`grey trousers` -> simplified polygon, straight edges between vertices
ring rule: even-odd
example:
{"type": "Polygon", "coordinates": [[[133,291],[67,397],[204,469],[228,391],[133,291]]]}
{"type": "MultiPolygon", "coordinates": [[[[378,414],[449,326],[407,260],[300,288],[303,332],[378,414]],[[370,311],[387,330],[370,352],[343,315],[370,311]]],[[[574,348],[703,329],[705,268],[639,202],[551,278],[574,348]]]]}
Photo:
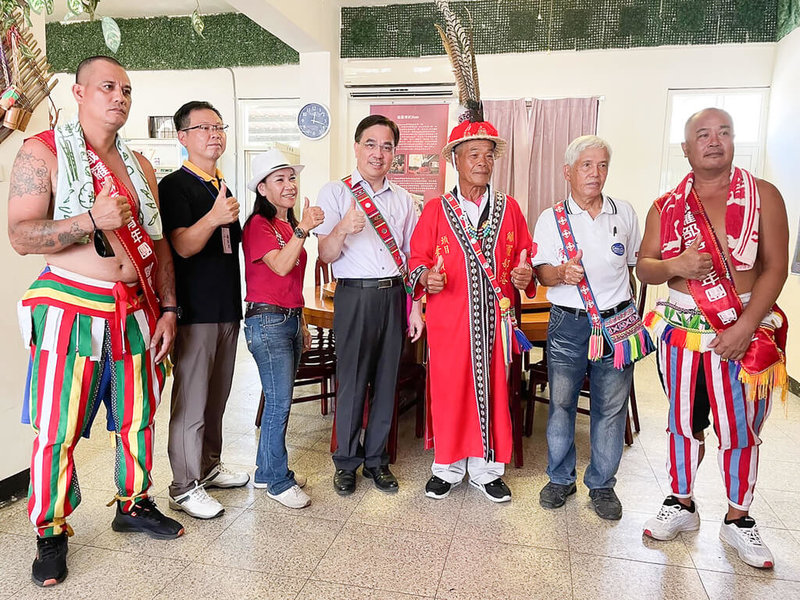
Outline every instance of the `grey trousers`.
{"type": "Polygon", "coordinates": [[[192,489],[195,483],[211,473],[219,465],[222,447],[222,420],[231,387],[240,325],[238,321],[229,323],[192,324],[178,326],[173,352],[174,372],[169,429],[168,452],[173,475],[173,480],[169,490],[171,496],[176,497],[192,489]]]}
{"type": "Polygon", "coordinates": [[[398,285],[384,289],[337,286],[334,302],[334,330],[336,345],[338,389],[336,403],[336,426],[337,448],[332,458],[337,469],[354,470],[362,464],[372,468],[388,464],[389,458],[386,446],[394,409],[396,380],[406,329],[406,296],[404,288],[398,285]],[[363,446],[360,439],[367,388],[373,389],[363,446]]]}

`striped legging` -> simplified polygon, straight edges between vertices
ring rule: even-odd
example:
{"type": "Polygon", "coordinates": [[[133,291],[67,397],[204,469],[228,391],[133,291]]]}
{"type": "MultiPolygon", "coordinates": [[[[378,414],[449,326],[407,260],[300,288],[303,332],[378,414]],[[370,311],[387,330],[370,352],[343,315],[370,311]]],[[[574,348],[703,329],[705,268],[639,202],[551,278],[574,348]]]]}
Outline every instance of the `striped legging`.
{"type": "Polygon", "coordinates": [[[23,298],[23,311],[29,310],[31,358],[29,384],[26,393],[30,403],[28,418],[36,434],[33,445],[28,506],[29,517],[40,536],[58,535],[67,528],[66,519],[81,501],[73,454],[78,439],[91,425],[99,398],[110,397],[109,407],[112,415],[116,441],[115,472],[117,495],[126,509],[139,498],[146,496],[151,484],[153,421],[164,379],[164,367],[154,364],[150,351],[150,327],[143,311],[136,302],[135,286],[126,286],[134,299],[123,307],[116,306],[120,284],[107,283],[73,275],[62,270],[46,269],[23,298]],[[112,352],[115,339],[122,348],[112,352]]]}

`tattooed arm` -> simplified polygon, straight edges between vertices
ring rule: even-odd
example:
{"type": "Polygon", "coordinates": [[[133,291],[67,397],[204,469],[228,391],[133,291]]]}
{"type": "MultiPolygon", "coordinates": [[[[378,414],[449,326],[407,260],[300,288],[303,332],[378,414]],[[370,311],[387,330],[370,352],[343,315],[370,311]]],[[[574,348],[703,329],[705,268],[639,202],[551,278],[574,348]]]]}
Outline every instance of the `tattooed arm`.
{"type": "Polygon", "coordinates": [[[13,165],[10,180],[8,214],[8,229],[9,239],[14,250],[21,255],[32,254],[50,254],[59,252],[84,239],[94,230],[88,213],[71,218],[57,221],[52,220],[52,200],[57,168],[56,158],[41,142],[32,139],[25,142],[19,152],[13,165]]]}
{"type": "MultiPolygon", "coordinates": [[[[175,287],[174,270],[170,246],[166,238],[154,241],[154,248],[158,264],[155,280],[156,288],[162,306],[177,306],[175,287]]],[[[177,321],[177,315],[173,312],[164,312],[157,321],[156,327],[151,338],[150,350],[156,364],[164,359],[171,349],[175,338],[177,321]]],[[[152,165],[141,154],[135,153],[144,173],[148,184],[153,194],[156,204],[160,208],[157,183],[152,165]]]]}

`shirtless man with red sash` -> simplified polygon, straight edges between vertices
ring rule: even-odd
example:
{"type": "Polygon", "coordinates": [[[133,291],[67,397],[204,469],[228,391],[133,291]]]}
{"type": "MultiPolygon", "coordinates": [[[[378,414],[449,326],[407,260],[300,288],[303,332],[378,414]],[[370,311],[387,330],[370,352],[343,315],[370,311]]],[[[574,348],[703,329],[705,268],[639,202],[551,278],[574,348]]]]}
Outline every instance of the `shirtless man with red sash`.
{"type": "Polygon", "coordinates": [[[712,412],[719,445],[718,461],[727,491],[729,507],[720,529],[720,538],[735,549],[744,562],[758,568],[773,568],[774,558],[762,540],[754,520],[748,514],[756,481],[761,429],[770,411],[773,388],[786,386],[785,354],[786,318],[775,303],[788,273],[788,223],[783,200],[776,187],[734,166],[733,122],[727,112],[709,107],[695,114],[686,122],[683,150],[693,170],[674,190],[659,198],[649,212],[637,267],[638,278],[646,284],[669,283],[669,299],[660,300],[645,321],[659,341],[659,369],[670,404],[668,429],[670,444],[667,466],[672,490],[656,516],[645,523],[644,534],[663,541],[700,527],[699,509],[692,498],[695,475],[704,454],[704,432],[712,412]]]}
{"type": "Polygon", "coordinates": [[[173,266],[167,241],[162,239],[154,170],[147,160],[129,150],[116,134],[127,120],[131,102],[131,84],[123,67],[114,59],[100,56],[84,60],[77,69],[73,95],[78,104],[78,117],[70,122],[26,140],[17,156],[11,174],[8,217],[9,240],[18,254],[45,254],[47,266],[19,304],[21,330],[31,355],[23,421],[30,422],[36,432],[30,472],[29,516],[37,531],[37,553],[32,568],[32,580],[39,586],[53,586],[66,578],[67,537],[73,533],[66,520],[81,500],[73,457],[76,442],[88,432],[101,399],[107,404],[116,441],[116,514],[111,527],[116,531],[140,531],[164,540],[182,535],[182,525],[160,513],[150,497],[154,416],[166,372],[161,362],[170,350],[176,329],[173,266]]]}

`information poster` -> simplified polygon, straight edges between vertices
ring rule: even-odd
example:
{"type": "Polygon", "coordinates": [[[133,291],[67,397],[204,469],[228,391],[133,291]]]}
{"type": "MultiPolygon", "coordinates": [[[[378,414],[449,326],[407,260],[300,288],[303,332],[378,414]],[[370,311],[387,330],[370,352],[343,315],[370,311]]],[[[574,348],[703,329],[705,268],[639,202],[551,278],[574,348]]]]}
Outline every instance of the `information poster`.
{"type": "Polygon", "coordinates": [[[447,140],[447,132],[449,105],[444,104],[420,104],[416,105],[371,105],[369,114],[382,114],[396,123],[400,130],[400,139],[388,177],[393,182],[409,191],[414,197],[416,206],[421,210],[422,204],[444,193],[445,169],[440,153],[447,140]]]}

